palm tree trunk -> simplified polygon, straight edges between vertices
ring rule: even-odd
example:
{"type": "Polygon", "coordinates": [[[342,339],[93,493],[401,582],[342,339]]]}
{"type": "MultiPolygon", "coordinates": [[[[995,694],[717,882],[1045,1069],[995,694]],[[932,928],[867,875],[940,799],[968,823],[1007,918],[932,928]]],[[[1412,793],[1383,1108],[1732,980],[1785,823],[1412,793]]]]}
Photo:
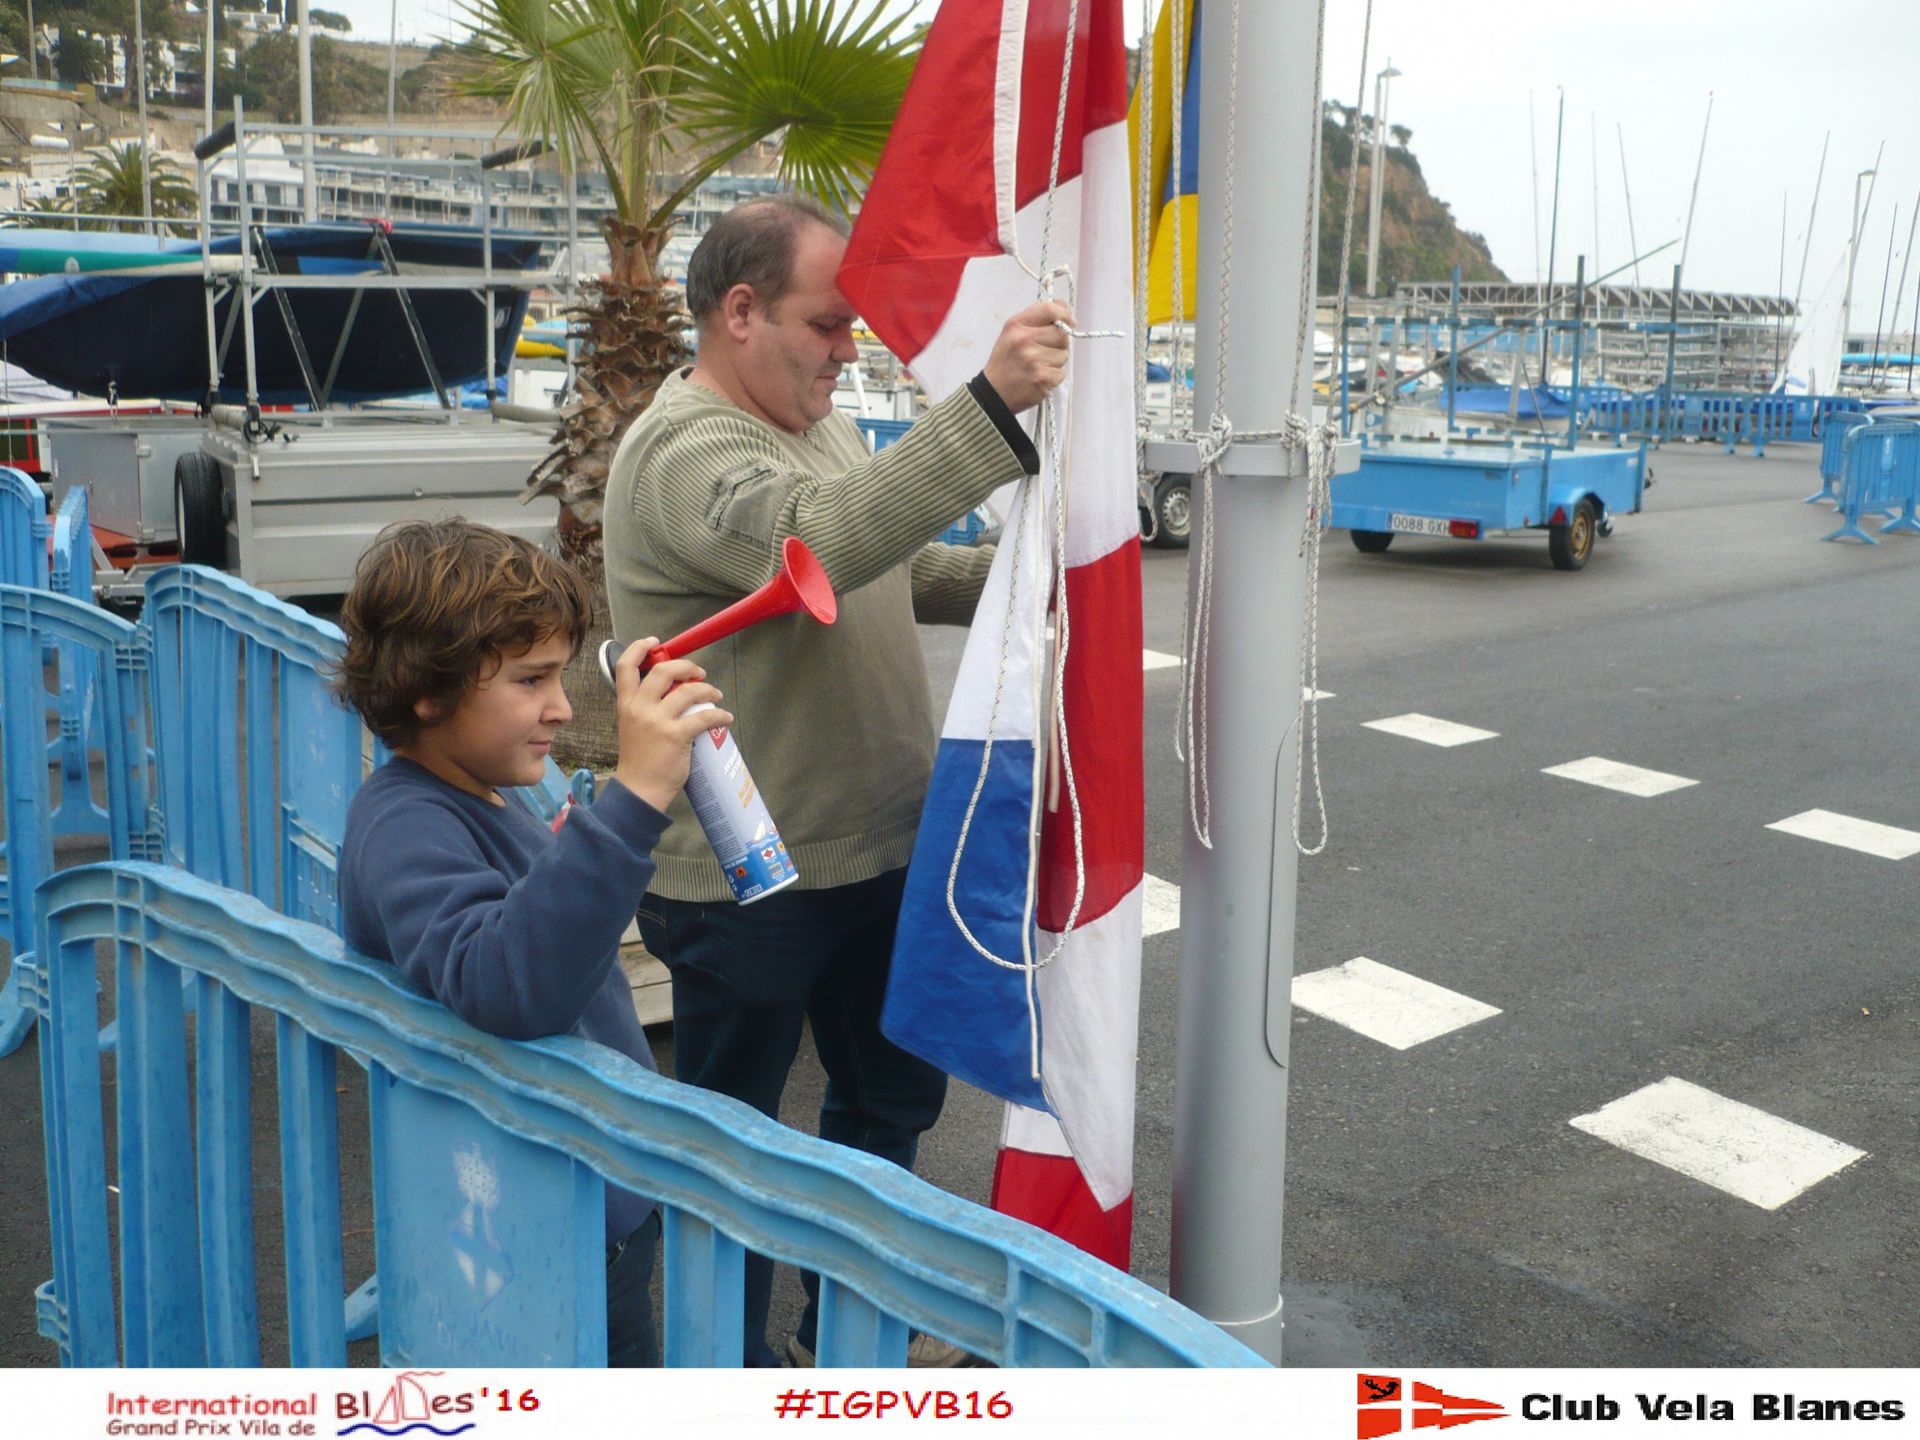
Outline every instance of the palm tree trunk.
{"type": "Polygon", "coordinates": [[[597,653],[602,641],[612,636],[604,573],[603,520],[606,485],[615,451],[633,420],[644,410],[665,378],[688,358],[681,332],[688,321],[678,292],[657,279],[657,258],[672,226],[645,229],[609,215],[604,224],[610,257],[609,273],[588,288],[587,301],[570,313],[580,341],[575,398],[563,411],[553,450],[534,472],[527,497],[552,494],[559,497],[558,537],[561,554],[589,577],[597,597],[594,625],[586,644],[563,678],[575,717],[555,738],[554,759],[564,769],[612,770],[618,758],[614,702],[598,670],[597,653]]]}

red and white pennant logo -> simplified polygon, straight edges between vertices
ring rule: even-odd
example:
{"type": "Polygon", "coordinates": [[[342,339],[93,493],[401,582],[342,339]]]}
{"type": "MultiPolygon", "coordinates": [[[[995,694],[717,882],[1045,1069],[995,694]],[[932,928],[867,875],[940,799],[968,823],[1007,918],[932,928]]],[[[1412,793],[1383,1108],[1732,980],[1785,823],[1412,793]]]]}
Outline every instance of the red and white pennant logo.
{"type": "Polygon", "coordinates": [[[1357,1375],[1357,1440],[1376,1440],[1382,1436],[1423,1428],[1446,1428],[1482,1420],[1506,1418],[1505,1408],[1495,1402],[1452,1396],[1423,1382],[1405,1382],[1399,1377],[1364,1374],[1357,1375]]]}

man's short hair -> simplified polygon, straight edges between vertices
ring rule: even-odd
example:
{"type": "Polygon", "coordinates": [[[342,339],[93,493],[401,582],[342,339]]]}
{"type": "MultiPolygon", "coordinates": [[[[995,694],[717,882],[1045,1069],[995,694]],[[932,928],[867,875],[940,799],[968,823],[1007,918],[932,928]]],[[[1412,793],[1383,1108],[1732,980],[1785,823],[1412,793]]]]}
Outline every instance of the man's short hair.
{"type": "Polygon", "coordinates": [[[702,237],[689,262],[685,300],[696,325],[703,326],[734,286],[746,283],[769,308],[785,296],[791,285],[797,237],[808,224],[822,224],[844,239],[850,233],[846,220],[810,198],[796,194],[781,194],[746,201],[724,214],[702,237]]]}
{"type": "Polygon", "coordinates": [[[438,721],[450,716],[490,664],[495,670],[505,654],[521,652],[553,635],[565,635],[577,656],[593,617],[593,593],[588,581],[571,566],[522,537],[460,518],[400,522],[386,528],[361,558],[339,619],[349,643],[334,675],[334,690],[390,748],[414,744],[424,726],[414,707],[422,698],[432,702],[438,721]]]}

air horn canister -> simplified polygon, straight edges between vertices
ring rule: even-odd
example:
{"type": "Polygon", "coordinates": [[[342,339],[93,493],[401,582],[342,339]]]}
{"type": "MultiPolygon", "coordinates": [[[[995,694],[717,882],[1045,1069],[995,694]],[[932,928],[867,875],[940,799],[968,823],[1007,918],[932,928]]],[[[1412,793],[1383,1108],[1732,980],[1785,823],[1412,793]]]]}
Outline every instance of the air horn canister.
{"type": "MultiPolygon", "coordinates": [[[[716,727],[694,742],[686,792],[737,902],[746,905],[793,884],[800,877],[734,739],[725,727],[716,727]]],[[[807,546],[795,536],[784,540],[781,571],[757,591],[647,652],[645,668],[688,654],[764,620],[802,609],[822,624],[833,624],[837,616],[837,601],[825,571],[807,546]]],[[[623,648],[618,640],[610,640],[600,648],[600,665],[610,685],[613,681],[613,663],[623,648]]]]}

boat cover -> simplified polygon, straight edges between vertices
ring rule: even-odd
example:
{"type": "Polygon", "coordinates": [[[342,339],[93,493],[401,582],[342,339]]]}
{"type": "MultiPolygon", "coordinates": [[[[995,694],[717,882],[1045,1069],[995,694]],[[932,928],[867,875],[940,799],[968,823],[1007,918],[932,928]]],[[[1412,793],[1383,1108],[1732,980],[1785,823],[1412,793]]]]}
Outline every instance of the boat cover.
{"type": "MultiPolygon", "coordinates": [[[[51,274],[0,285],[0,358],[68,391],[201,401],[208,395],[209,361],[204,279],[196,263],[185,274],[51,274]]],[[[491,312],[466,290],[416,290],[410,295],[436,366],[449,389],[485,375],[488,343],[499,374],[510,366],[531,293],[528,288],[499,288],[491,312]]],[[[394,291],[364,291],[339,366],[331,400],[345,402],[409,394],[431,387],[394,291]]],[[[381,271],[377,248],[368,228],[335,225],[270,228],[264,232],[281,273],[346,275],[381,271]]],[[[305,404],[309,397],[278,301],[264,295],[253,309],[260,401],[267,404],[305,404]]],[[[479,231],[457,233],[393,226],[388,238],[402,273],[480,273],[483,241],[479,231]]],[[[324,384],[355,296],[342,291],[284,290],[317,377],[324,384]]],[[[546,242],[534,235],[494,233],[491,256],[496,273],[531,270],[540,263],[546,242]]],[[[93,251],[94,268],[125,268],[129,257],[142,254],[156,261],[199,261],[196,240],[160,242],[125,236],[144,246],[122,248],[117,266],[105,265],[112,246],[93,251]]],[[[217,400],[235,403],[246,400],[245,350],[237,323],[224,360],[217,400]]],[[[74,238],[73,232],[0,232],[0,270],[29,248],[53,253],[57,237],[74,238]]],[[[223,336],[238,290],[225,285],[216,292],[214,335],[223,336]]],[[[239,238],[229,234],[210,247],[215,255],[238,256],[239,238]]]]}

